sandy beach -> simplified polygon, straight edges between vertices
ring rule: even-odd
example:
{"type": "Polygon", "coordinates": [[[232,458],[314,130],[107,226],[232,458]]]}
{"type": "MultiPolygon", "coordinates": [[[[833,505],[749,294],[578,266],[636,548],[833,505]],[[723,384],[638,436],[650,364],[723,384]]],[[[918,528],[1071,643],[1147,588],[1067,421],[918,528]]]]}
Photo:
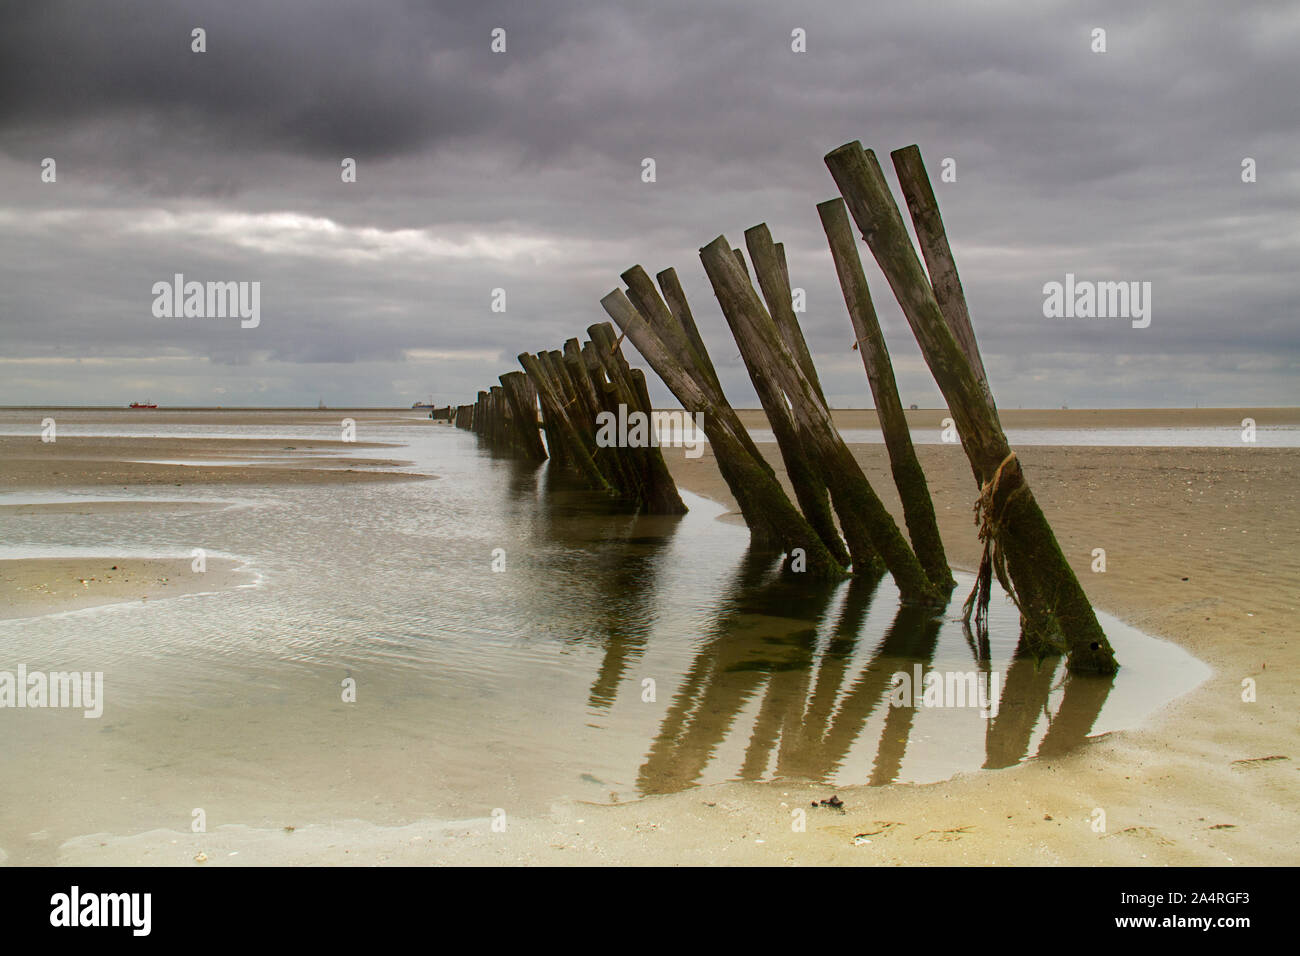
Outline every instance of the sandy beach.
{"type": "Polygon", "coordinates": [[[52,485],[78,488],[141,485],[195,486],[257,484],[308,484],[321,482],[411,480],[411,476],[387,470],[407,463],[389,458],[342,458],[329,454],[345,448],[385,448],[376,444],[333,442],[289,442],[272,440],[61,437],[56,443],[44,444],[24,438],[0,437],[0,490],[48,488],[52,485]],[[158,463],[180,458],[201,462],[193,465],[158,463]]]}
{"type": "MultiPolygon", "coordinates": [[[[1074,756],[976,775],[929,787],[891,787],[840,794],[850,807],[840,820],[825,819],[815,860],[824,862],[1030,864],[1063,863],[1206,865],[1234,863],[1293,865],[1300,860],[1300,766],[1297,762],[1298,650],[1292,625],[1300,599],[1300,557],[1294,543],[1300,532],[1296,477],[1300,472],[1300,449],[1235,449],[1030,447],[1017,452],[1067,556],[1096,605],[1189,650],[1214,668],[1214,676],[1142,730],[1108,735],[1074,756]],[[1107,812],[1107,833],[1093,833],[1089,822],[1096,807],[1107,812]],[[1091,573],[1092,548],[1106,549],[1107,571],[1091,573]],[[871,846],[854,846],[850,832],[881,831],[871,846]],[[1242,702],[1242,681],[1256,681],[1257,702],[1242,702]]],[[[979,552],[972,522],[973,485],[966,460],[957,446],[922,446],[917,449],[930,486],[949,559],[958,568],[973,569],[979,552]]],[[[694,462],[674,455],[670,463],[681,486],[735,507],[708,454],[694,462]]],[[[869,479],[902,522],[883,446],[857,445],[853,450],[869,479]]],[[[727,787],[727,797],[752,829],[773,806],[751,787],[727,787]]],[[[1143,413],[1091,414],[1108,428],[1141,420],[1143,413]]],[[[1204,421],[1195,410],[1152,413],[1166,421],[1204,421]]],[[[801,834],[773,836],[798,861],[801,834]]],[[[776,861],[771,852],[753,848],[728,858],[776,861]]],[[[1056,412],[1036,412],[1034,419],[1049,424],[1056,412]]],[[[1017,416],[1002,413],[1010,428],[1017,416]]]]}
{"type": "MultiPolygon", "coordinates": [[[[1110,734],[1067,756],[963,775],[941,784],[840,788],[843,810],[809,805],[830,795],[826,788],[795,781],[720,784],[616,805],[556,804],[546,816],[513,816],[505,833],[494,832],[487,820],[416,819],[401,827],[356,821],[287,820],[277,830],[227,825],[199,835],[179,830],[87,835],[61,847],[57,859],[70,864],[253,864],[261,863],[996,864],[1284,865],[1300,861],[1300,754],[1296,753],[1297,647],[1290,624],[1300,600],[1299,513],[1296,502],[1300,448],[1038,447],[1017,450],[1065,552],[1097,606],[1188,650],[1213,667],[1213,677],[1138,729],[1110,734]],[[1106,550],[1106,573],[1090,571],[1094,548],[1106,550]],[[796,808],[808,808],[805,832],[790,826],[796,808]],[[1243,680],[1255,681],[1257,701],[1242,702],[1243,680]]],[[[186,486],[411,479],[411,473],[347,470],[297,460],[308,453],[329,459],[331,443],[144,440],[60,439],[56,449],[26,439],[21,451],[0,457],[0,487],[31,489],[176,484],[186,486]],[[145,464],[139,460],[224,455],[236,460],[257,453],[284,456],[273,464],[203,467],[145,464]]],[[[16,616],[236,586],[241,576],[229,564],[209,559],[206,575],[191,575],[188,562],[99,559],[0,561],[3,614],[16,616]]],[[[959,446],[918,445],[951,564],[971,570],[979,559],[972,515],[974,484],[959,446]]],[[[1237,425],[1248,414],[1263,422],[1297,422],[1296,409],[1294,410],[1006,411],[1009,427],[1130,427],[1151,423],[1237,425]]],[[[680,487],[735,508],[709,453],[694,460],[664,449],[680,487]]],[[[853,446],[871,482],[902,522],[883,445],[853,446]]],[[[840,428],[872,427],[874,412],[837,412],[840,428]]],[[[941,411],[912,411],[914,429],[938,423],[941,411]]],[[[388,449],[374,467],[401,463],[401,449],[388,449]]],[[[780,473],[776,445],[763,446],[780,473]]]]}
{"type": "MultiPolygon", "coordinates": [[[[0,436],[0,492],[90,490],[172,487],[179,488],[310,485],[336,483],[422,480],[436,476],[392,471],[411,463],[388,457],[342,456],[338,453],[362,448],[388,452],[399,446],[385,443],[312,440],[64,436],[51,443],[18,436],[0,436]]],[[[239,562],[217,558],[208,559],[203,574],[192,572],[192,558],[145,559],[110,556],[0,560],[0,619],[224,590],[247,582],[248,575],[237,572],[239,562]]],[[[223,502],[114,500],[86,496],[80,500],[0,504],[0,516],[58,514],[87,516],[155,512],[188,513],[221,510],[229,505],[223,502]]],[[[239,424],[285,425],[303,423],[303,413],[266,412],[232,415],[216,413],[156,413],[140,420],[141,426],[239,424]]],[[[77,427],[116,421],[113,412],[78,409],[55,412],[61,425],[77,427]]],[[[386,414],[351,413],[362,423],[389,420],[386,414]]],[[[348,411],[306,416],[333,424],[348,411]]]]}
{"type": "Polygon", "coordinates": [[[205,557],[202,571],[196,571],[192,558],[154,559],[108,557],[97,558],[37,558],[0,561],[0,620],[30,617],[53,610],[69,611],[110,604],[166,599],[191,594],[214,592],[253,583],[253,575],[240,571],[240,563],[230,559],[205,557]]]}

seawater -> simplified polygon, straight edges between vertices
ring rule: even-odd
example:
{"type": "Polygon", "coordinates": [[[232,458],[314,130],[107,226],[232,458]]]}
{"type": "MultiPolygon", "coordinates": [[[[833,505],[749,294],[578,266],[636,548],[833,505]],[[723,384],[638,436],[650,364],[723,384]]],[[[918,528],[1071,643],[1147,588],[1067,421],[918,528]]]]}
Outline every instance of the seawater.
{"type": "MultiPolygon", "coordinates": [[[[494,808],[537,814],[562,801],[615,802],[729,780],[814,780],[829,786],[932,781],[1081,747],[1090,736],[1134,726],[1206,677],[1209,670],[1177,647],[1100,615],[1124,667],[1116,679],[1068,678],[1061,664],[1015,658],[1019,616],[1001,594],[992,602],[987,649],[965,635],[958,615],[972,578],[962,574],[951,605],[940,612],[902,606],[892,580],[825,582],[782,579],[770,559],[748,553],[746,529],[717,520],[722,508],[686,493],[690,514],[676,519],[614,514],[595,497],[556,484],[548,470],[492,457],[471,434],[433,423],[395,422],[359,427],[358,439],[406,444],[392,453],[437,480],[288,487],[166,488],[165,499],[231,502],[225,510],[0,515],[4,555],[188,555],[193,547],[242,560],[257,575],[255,587],[0,623],[0,669],[104,671],[105,711],[98,721],[71,712],[0,710],[0,845],[11,862],[53,862],[60,842],[80,835],[188,828],[192,809],[203,807],[209,824],[271,827],[359,819],[381,824],[485,816],[494,808]],[[999,676],[999,715],[985,720],[975,708],[897,708],[889,705],[892,674],[916,667],[999,676]],[[354,682],[356,702],[343,701],[348,680],[354,682]]],[[[149,490],[64,489],[40,500],[148,499],[149,490]]],[[[239,435],[241,426],[217,424],[210,433],[239,435]]]]}

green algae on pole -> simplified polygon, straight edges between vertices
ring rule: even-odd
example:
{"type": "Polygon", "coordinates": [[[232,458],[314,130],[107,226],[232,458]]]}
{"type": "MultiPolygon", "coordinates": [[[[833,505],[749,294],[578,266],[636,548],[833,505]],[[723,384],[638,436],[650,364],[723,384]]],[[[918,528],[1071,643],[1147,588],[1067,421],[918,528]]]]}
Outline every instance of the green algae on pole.
{"type": "Polygon", "coordinates": [[[825,162],[904,313],[961,434],[963,447],[981,480],[982,535],[987,546],[980,576],[1006,568],[1026,620],[1026,636],[1037,654],[1056,650],[1063,641],[1071,671],[1089,673],[1113,673],[1119,665],[1091,606],[1034,497],[966,355],[946,321],[874,157],[855,141],[827,153],[825,162]]]}
{"type": "Polygon", "coordinates": [[[870,387],[890,461],[891,471],[903,508],[905,520],[914,551],[932,582],[938,587],[952,589],[954,583],[944,550],[925,476],[914,450],[888,352],[857,251],[843,200],[837,198],[817,205],[817,209],[823,225],[870,387]]]}

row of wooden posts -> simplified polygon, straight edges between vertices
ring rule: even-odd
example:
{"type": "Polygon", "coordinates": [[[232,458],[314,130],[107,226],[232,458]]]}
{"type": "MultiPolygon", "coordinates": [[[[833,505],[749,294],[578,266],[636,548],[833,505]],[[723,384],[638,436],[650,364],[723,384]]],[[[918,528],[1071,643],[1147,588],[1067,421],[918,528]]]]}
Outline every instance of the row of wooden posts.
{"type": "MultiPolygon", "coordinates": [[[[794,502],[726,398],[676,273],[666,268],[653,281],[639,264],[621,275],[624,284],[601,299],[604,310],[688,412],[702,421],[711,452],[748,525],[754,548],[784,553],[786,570],[819,577],[890,572],[906,602],[943,605],[954,587],[925,478],[912,444],[888,353],[850,224],[851,217],[891,287],[952,415],[977,486],[975,513],[984,555],[964,613],[983,629],[994,576],[1021,610],[1023,642],[1036,654],[1066,653],[1075,672],[1112,673],[1117,668],[1114,653],[1048,523],[1002,430],[937,202],[918,148],[912,145],[891,154],[925,262],[919,259],[875,154],[854,141],[828,153],[824,160],[842,196],[817,206],[875,404],[908,532],[903,535],[837,430],[794,310],[790,278],[783,248],[762,223],[745,232],[746,255],[721,235],[700,250],[700,258],[776,439],[794,502]]],[[[582,478],[589,487],[616,494],[648,512],[679,513],[685,510],[658,448],[614,449],[597,447],[595,416],[618,406],[650,412],[644,374],[626,365],[613,327],[605,323],[589,327],[590,342],[567,341],[564,350],[518,356],[525,373],[512,372],[454,415],[457,426],[472,429],[498,451],[553,462],[582,478]],[[538,404],[547,447],[538,436],[538,404]]]]}
{"type": "Polygon", "coordinates": [[[563,350],[522,353],[517,357],[524,370],[501,374],[500,385],[479,392],[476,403],[457,409],[455,425],[475,431],[493,451],[539,462],[549,458],[552,464],[588,489],[608,494],[633,511],[650,514],[682,514],[687,511],[657,444],[624,445],[599,439],[615,430],[601,427],[603,414],[616,423],[638,412],[650,423],[653,411],[644,372],[629,365],[620,349],[621,340],[609,322],[591,325],[585,344],[573,337],[565,342],[563,350]],[[540,427],[547,438],[544,446],[539,433],[538,405],[541,410],[540,427]]]}

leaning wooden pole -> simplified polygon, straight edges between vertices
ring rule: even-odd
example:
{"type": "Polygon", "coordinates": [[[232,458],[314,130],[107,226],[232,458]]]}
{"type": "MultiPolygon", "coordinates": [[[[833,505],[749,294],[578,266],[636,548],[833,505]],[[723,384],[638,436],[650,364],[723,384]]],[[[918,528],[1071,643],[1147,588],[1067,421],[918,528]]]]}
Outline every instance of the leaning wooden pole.
{"type": "MultiPolygon", "coordinates": [[[[832,512],[830,498],[819,457],[813,453],[813,441],[795,421],[780,387],[767,381],[752,354],[746,359],[747,349],[742,343],[742,355],[778,441],[789,478],[804,514],[832,548],[842,547],[832,512]]],[[[751,260],[770,314],[783,340],[821,401],[825,403],[817,373],[793,309],[792,297],[782,251],[772,240],[766,223],[749,228],[745,234],[751,260]]],[[[859,552],[852,557],[855,570],[866,571],[872,564],[884,569],[865,534],[860,541],[859,552]]]]}
{"type": "MultiPolygon", "coordinates": [[[[583,439],[569,414],[568,399],[561,390],[562,386],[554,380],[545,358],[522,352],[517,358],[537,389],[544,412],[551,424],[551,432],[556,444],[564,449],[564,457],[583,478],[592,489],[613,492],[601,471],[597,468],[583,439]]],[[[556,451],[552,448],[553,457],[556,451]]]]}
{"type": "Polygon", "coordinates": [[[892,152],[892,158],[925,261],[934,297],[951,331],[969,362],[991,411],[996,419],[996,407],[972,325],[962,286],[933,190],[918,147],[912,145],[892,152]]]}
{"type": "Polygon", "coordinates": [[[925,476],[915,453],[889,356],[856,246],[843,200],[838,198],[817,205],[817,209],[827,237],[838,278],[867,376],[890,461],[892,474],[903,508],[905,520],[914,551],[929,577],[937,586],[949,588],[955,586],[945,554],[925,476]]]}
{"type": "MultiPolygon", "coordinates": [[[[619,347],[619,338],[609,322],[590,325],[588,332],[609,383],[614,400],[606,409],[618,419],[639,411],[646,418],[647,438],[654,439],[654,418],[643,374],[629,366],[619,347]]],[[[635,477],[640,503],[648,514],[684,514],[688,510],[682,501],[657,442],[645,446],[628,449],[627,462],[635,477]]]]}
{"type": "Polygon", "coordinates": [[[574,386],[576,394],[571,401],[570,415],[581,432],[596,465],[619,495],[635,503],[639,503],[642,495],[642,487],[636,470],[619,448],[602,446],[598,440],[597,418],[617,402],[608,398],[603,374],[599,378],[599,386],[582,360],[580,347],[576,339],[568,339],[561,360],[568,377],[574,386]]]}
{"type": "Polygon", "coordinates": [[[506,415],[506,401],[503,388],[499,385],[489,386],[490,428],[488,439],[493,449],[501,453],[510,453],[512,444],[511,437],[511,423],[506,415]]]}
{"type": "Polygon", "coordinates": [[[487,412],[488,392],[481,390],[477,393],[473,419],[472,430],[477,434],[482,434],[486,431],[487,425],[487,412]]]}
{"type": "Polygon", "coordinates": [[[858,227],[891,286],[963,438],[963,445],[977,474],[985,476],[980,495],[981,535],[987,546],[980,577],[995,571],[1016,597],[1029,626],[1026,636],[1042,651],[1063,642],[1071,671],[1112,674],[1117,668],[1114,652],[1034,496],[965,354],[949,327],[876,162],[856,141],[833,150],[824,158],[858,227]],[[1059,627],[1060,639],[1055,638],[1053,626],[1059,627]]]}
{"type": "MultiPolygon", "coordinates": [[[[693,357],[697,366],[713,385],[720,387],[720,382],[710,356],[700,334],[692,312],[679,279],[674,269],[668,268],[657,274],[656,279],[664,301],[672,317],[680,326],[694,351],[693,357]]],[[[629,273],[634,273],[633,269],[624,274],[625,282],[629,273]]]]}
{"type": "MultiPolygon", "coordinates": [[[[690,306],[675,270],[671,267],[658,273],[656,279],[672,317],[681,326],[694,349],[692,357],[714,393],[720,397],[723,393],[720,380],[698,329],[690,306]]],[[[774,474],[773,469],[758,449],[747,429],[739,437],[745,449],[769,473],[774,474]]]]}
{"type": "Polygon", "coordinates": [[[825,399],[817,372],[793,308],[793,297],[782,246],[774,242],[767,224],[761,223],[746,230],[745,238],[751,261],[770,316],[787,347],[820,400],[825,404],[825,399]]]}
{"type": "MultiPolygon", "coordinates": [[[[817,457],[800,437],[800,431],[780,386],[765,370],[761,357],[750,340],[737,337],[742,359],[772,430],[791,486],[803,515],[838,561],[847,566],[851,561],[855,572],[864,572],[880,562],[867,537],[862,538],[851,555],[841,538],[832,514],[828,492],[816,465],[817,457]]],[[[884,566],[878,566],[873,569],[879,571],[884,566]]]]}
{"type": "Polygon", "coordinates": [[[798,570],[794,554],[801,551],[806,565],[804,572],[816,577],[841,577],[846,569],[829,552],[817,534],[791,502],[771,472],[750,455],[740,437],[746,430],[721,392],[703,388],[697,379],[682,367],[681,356],[664,342],[621,289],[615,289],[600,301],[606,311],[688,412],[703,415],[704,429],[719,468],[746,521],[754,547],[787,552],[786,570],[798,570]]]}
{"type": "Polygon", "coordinates": [[[766,374],[779,383],[789,399],[794,415],[809,437],[814,453],[821,458],[828,488],[850,550],[854,556],[870,547],[886,565],[905,601],[919,603],[942,603],[942,596],[928,578],[889,513],[874,492],[858,464],[832,423],[828,409],[821,403],[779,335],[771,319],[723,235],[700,250],[700,256],[728,322],[738,342],[743,337],[751,339],[766,374]]]}
{"type": "Polygon", "coordinates": [[[518,371],[510,371],[499,376],[512,410],[514,419],[519,429],[519,450],[522,457],[535,461],[543,461],[548,457],[539,433],[535,392],[530,387],[529,381],[525,373],[518,371]]]}

